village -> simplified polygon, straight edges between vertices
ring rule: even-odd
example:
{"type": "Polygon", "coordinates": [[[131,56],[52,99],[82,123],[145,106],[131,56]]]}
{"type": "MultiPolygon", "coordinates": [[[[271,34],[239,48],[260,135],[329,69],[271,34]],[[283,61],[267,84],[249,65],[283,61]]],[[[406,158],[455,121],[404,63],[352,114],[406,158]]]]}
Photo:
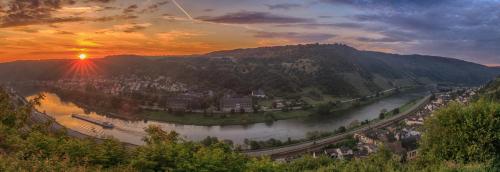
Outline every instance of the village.
{"type": "Polygon", "coordinates": [[[121,97],[132,97],[139,102],[139,108],[143,110],[160,111],[167,111],[173,113],[240,113],[267,112],[287,110],[297,110],[302,109],[308,104],[303,101],[298,99],[289,99],[277,97],[270,99],[262,89],[253,90],[246,94],[239,94],[231,90],[222,90],[216,91],[203,88],[195,88],[186,84],[175,81],[172,79],[164,76],[160,76],[155,78],[145,77],[139,77],[134,76],[106,78],[102,77],[88,78],[73,78],[61,79],[53,81],[34,81],[31,83],[39,87],[83,93],[88,92],[100,93],[112,96],[121,97]],[[265,100],[265,103],[259,103],[265,100]]]}
{"type": "MultiPolygon", "coordinates": [[[[364,132],[356,133],[346,140],[334,145],[330,145],[321,151],[312,152],[312,156],[316,157],[322,154],[326,155],[332,158],[342,160],[364,158],[371,154],[376,152],[382,147],[389,150],[393,153],[394,157],[402,161],[410,161],[414,159],[419,155],[418,148],[418,143],[422,135],[422,127],[426,118],[433,115],[433,112],[445,106],[451,102],[455,102],[463,104],[469,103],[478,90],[480,88],[460,88],[456,89],[446,89],[445,92],[435,92],[430,102],[425,105],[415,113],[408,116],[403,120],[399,122],[383,128],[374,128],[364,132]]],[[[277,161],[288,161],[294,158],[292,157],[277,159],[277,161]]]]}

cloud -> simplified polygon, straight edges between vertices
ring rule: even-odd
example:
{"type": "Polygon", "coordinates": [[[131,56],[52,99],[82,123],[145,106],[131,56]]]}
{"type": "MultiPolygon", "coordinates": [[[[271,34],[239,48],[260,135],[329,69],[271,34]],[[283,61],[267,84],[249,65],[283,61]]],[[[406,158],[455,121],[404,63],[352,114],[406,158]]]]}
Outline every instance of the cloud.
{"type": "Polygon", "coordinates": [[[205,35],[205,34],[198,32],[192,32],[186,31],[174,30],[168,32],[158,33],[157,36],[160,40],[168,42],[172,42],[177,41],[181,39],[187,39],[199,36],[205,35]]]}
{"type": "Polygon", "coordinates": [[[86,13],[91,13],[99,11],[102,11],[102,8],[98,6],[83,6],[81,7],[63,7],[57,10],[57,13],[61,15],[62,14],[75,16],[76,15],[80,15],[86,13]]]}
{"type": "Polygon", "coordinates": [[[240,12],[228,13],[224,15],[220,16],[211,17],[207,16],[198,17],[197,19],[204,21],[218,23],[241,24],[275,24],[298,23],[307,23],[315,21],[312,19],[296,17],[286,16],[273,14],[265,12],[245,11],[240,12]]]}
{"type": "MultiPolygon", "coordinates": [[[[81,17],[79,16],[85,12],[94,11],[98,11],[102,8],[97,6],[89,7],[68,7],[68,6],[77,4],[75,0],[12,0],[6,3],[10,7],[6,10],[4,15],[0,15],[0,28],[47,24],[49,25],[58,23],[73,22],[88,21],[101,22],[124,19],[133,19],[138,17],[136,16],[128,14],[97,17],[81,17]]],[[[112,0],[89,0],[84,2],[88,3],[90,2],[105,3],[112,2],[112,0]]],[[[130,6],[125,10],[128,11],[135,10],[138,6],[130,6]]]]}
{"type": "Polygon", "coordinates": [[[293,42],[302,43],[321,42],[326,41],[330,39],[335,37],[337,35],[325,33],[308,33],[288,32],[271,32],[261,31],[257,31],[254,33],[254,37],[258,38],[273,39],[280,39],[287,40],[293,42]]]}
{"type": "Polygon", "coordinates": [[[125,14],[123,15],[117,15],[107,16],[95,18],[90,18],[86,19],[89,21],[102,22],[112,21],[121,20],[134,19],[138,18],[138,16],[125,14]]]}
{"type": "Polygon", "coordinates": [[[106,6],[107,7],[103,7],[100,9],[96,11],[99,11],[114,10],[120,9],[116,7],[106,6]]]}
{"type": "Polygon", "coordinates": [[[124,9],[123,12],[124,13],[128,14],[131,13],[135,12],[135,10],[139,8],[138,7],[136,4],[132,4],[134,5],[131,5],[124,9]]]}
{"type": "Polygon", "coordinates": [[[128,33],[135,32],[146,29],[152,25],[151,23],[143,23],[139,24],[135,23],[132,23],[130,24],[116,25],[114,26],[115,30],[124,32],[128,33]]]}
{"type": "Polygon", "coordinates": [[[275,26],[280,27],[290,27],[294,28],[297,27],[309,29],[315,29],[324,27],[329,28],[333,27],[342,28],[350,28],[348,29],[357,28],[362,28],[365,26],[361,23],[354,23],[350,22],[342,23],[318,23],[314,22],[312,23],[308,23],[290,24],[280,24],[275,26]]]}
{"type": "Polygon", "coordinates": [[[409,40],[404,38],[400,39],[399,39],[392,37],[375,38],[360,37],[355,40],[357,40],[363,42],[375,42],[384,43],[401,42],[406,42],[411,40],[409,40]]]}
{"type": "Polygon", "coordinates": [[[395,8],[393,7],[400,8],[416,7],[423,8],[438,5],[446,4],[449,2],[456,1],[458,0],[320,0],[320,2],[332,4],[337,5],[349,5],[359,7],[364,7],[373,8],[375,7],[380,8],[382,7],[395,8]]]}
{"type": "Polygon", "coordinates": [[[299,8],[303,7],[304,6],[300,4],[290,3],[282,3],[282,4],[266,5],[270,10],[280,9],[281,10],[287,10],[299,8]]]}
{"type": "Polygon", "coordinates": [[[333,16],[325,15],[321,15],[317,17],[323,19],[328,19],[333,18],[333,16]]]}
{"type": "Polygon", "coordinates": [[[398,49],[402,53],[417,53],[456,57],[467,60],[482,63],[500,63],[500,49],[496,48],[500,43],[500,13],[498,9],[500,2],[493,0],[476,1],[458,0],[443,0],[439,1],[431,0],[421,0],[417,1],[407,0],[320,0],[320,2],[333,5],[345,5],[349,10],[360,11],[344,18],[348,20],[364,25],[361,29],[365,31],[374,33],[383,37],[375,38],[365,37],[357,38],[357,41],[368,43],[379,43],[400,42],[405,45],[405,49],[398,49]]]}
{"type": "Polygon", "coordinates": [[[169,1],[161,1],[159,2],[158,2],[148,6],[144,9],[139,12],[139,13],[143,13],[150,12],[148,13],[156,12],[160,7],[169,3],[169,1]]]}
{"type": "Polygon", "coordinates": [[[60,31],[56,31],[56,34],[67,35],[74,35],[76,34],[72,32],[59,30],[60,31]]]}
{"type": "Polygon", "coordinates": [[[70,5],[76,2],[72,0],[56,0],[58,1],[50,0],[13,0],[7,3],[9,7],[6,11],[5,15],[1,16],[0,21],[0,27],[7,27],[28,25],[32,24],[49,23],[70,22],[75,21],[79,21],[82,19],[78,17],[53,17],[52,14],[55,11],[59,9],[64,5],[70,4],[70,5]]]}
{"type": "Polygon", "coordinates": [[[89,3],[93,2],[91,3],[109,3],[115,1],[113,0],[85,0],[85,2],[89,3]]]}

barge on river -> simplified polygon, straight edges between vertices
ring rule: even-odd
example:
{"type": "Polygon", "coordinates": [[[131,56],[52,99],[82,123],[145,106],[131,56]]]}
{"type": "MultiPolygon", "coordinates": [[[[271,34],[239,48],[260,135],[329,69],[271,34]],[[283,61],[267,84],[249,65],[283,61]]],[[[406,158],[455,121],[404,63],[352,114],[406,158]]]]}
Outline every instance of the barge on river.
{"type": "Polygon", "coordinates": [[[70,115],[74,118],[75,118],[92,123],[103,127],[104,128],[114,128],[114,125],[112,123],[91,118],[85,115],[74,114],[70,115]]]}

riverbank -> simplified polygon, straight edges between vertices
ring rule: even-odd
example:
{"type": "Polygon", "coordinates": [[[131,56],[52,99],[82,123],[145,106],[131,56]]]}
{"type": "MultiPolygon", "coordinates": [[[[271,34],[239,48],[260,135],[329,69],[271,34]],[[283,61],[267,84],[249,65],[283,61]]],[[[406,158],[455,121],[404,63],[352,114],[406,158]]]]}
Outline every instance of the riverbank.
{"type": "Polygon", "coordinates": [[[376,118],[372,120],[361,121],[355,126],[348,126],[348,123],[346,126],[342,126],[332,131],[326,131],[322,132],[316,131],[307,133],[306,138],[298,139],[290,139],[286,141],[281,141],[277,139],[272,138],[268,140],[264,141],[260,141],[248,140],[247,144],[250,148],[250,150],[269,149],[306,142],[331,137],[340,134],[360,129],[361,128],[375,124],[385,120],[386,118],[390,118],[394,116],[401,115],[403,111],[403,113],[411,111],[411,108],[418,106],[424,101],[422,100],[428,99],[428,96],[422,96],[409,101],[406,103],[394,109],[389,109],[382,117],[376,118]]]}
{"type": "Polygon", "coordinates": [[[309,117],[315,115],[334,115],[343,111],[346,111],[361,106],[367,105],[381,99],[396,95],[402,93],[410,91],[413,89],[419,87],[409,87],[405,88],[402,88],[398,90],[395,89],[376,96],[374,95],[369,98],[363,99],[360,98],[348,100],[330,107],[328,114],[318,114],[317,110],[317,106],[307,110],[296,110],[284,111],[264,112],[250,113],[216,114],[190,113],[189,112],[183,113],[170,113],[166,111],[162,111],[144,110],[137,115],[140,118],[151,120],[174,123],[188,125],[210,126],[219,125],[245,125],[259,123],[264,123],[271,124],[275,121],[289,119],[309,117]]]}
{"type": "Polygon", "coordinates": [[[281,112],[283,111],[273,112],[244,113],[226,114],[213,114],[191,113],[176,114],[170,113],[163,111],[144,111],[139,115],[144,119],[160,121],[169,122],[178,124],[193,125],[207,126],[220,125],[242,125],[258,123],[267,123],[271,124],[275,121],[295,118],[308,117],[314,112],[305,110],[293,110],[295,111],[281,112]]]}
{"type": "MultiPolygon", "coordinates": [[[[309,108],[300,110],[275,111],[271,112],[243,113],[210,114],[200,113],[171,113],[167,111],[141,110],[130,108],[131,106],[125,106],[126,108],[120,106],[119,110],[114,108],[98,108],[102,106],[92,106],[98,104],[108,107],[117,103],[98,103],[104,101],[89,101],[93,103],[87,104],[89,100],[96,100],[94,99],[83,99],[87,101],[81,101],[82,97],[75,93],[62,91],[53,91],[60,95],[62,100],[67,102],[71,102],[81,107],[87,112],[95,112],[109,117],[132,121],[146,121],[150,120],[155,121],[187,125],[206,126],[250,125],[251,124],[263,123],[267,125],[270,125],[279,120],[296,119],[301,119],[316,116],[331,116],[343,113],[344,111],[348,111],[358,107],[368,105],[382,99],[403,93],[409,92],[414,89],[420,87],[416,86],[396,89],[390,89],[373,95],[360,98],[348,99],[325,103],[321,105],[310,106],[309,108]],[[325,114],[324,107],[327,109],[325,114]]],[[[131,103],[125,103],[127,105],[131,103]]]]}
{"type": "Polygon", "coordinates": [[[349,137],[353,135],[354,133],[361,132],[375,128],[382,127],[386,126],[395,122],[398,122],[408,115],[417,111],[418,109],[423,107],[426,103],[430,101],[431,96],[429,95],[425,97],[414,103],[410,103],[403,105],[406,110],[395,115],[389,117],[382,120],[376,120],[367,125],[360,126],[339,134],[319,139],[312,141],[307,141],[289,145],[271,148],[255,150],[247,150],[242,152],[248,155],[255,157],[266,156],[270,156],[273,158],[278,158],[279,156],[288,155],[298,154],[300,152],[305,152],[309,151],[318,150],[326,146],[336,143],[349,137]]]}

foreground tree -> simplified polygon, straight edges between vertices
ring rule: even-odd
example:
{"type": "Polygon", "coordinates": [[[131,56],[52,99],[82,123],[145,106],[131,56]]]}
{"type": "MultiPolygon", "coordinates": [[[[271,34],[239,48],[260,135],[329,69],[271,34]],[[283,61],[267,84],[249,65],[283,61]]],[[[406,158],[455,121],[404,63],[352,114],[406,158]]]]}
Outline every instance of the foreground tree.
{"type": "Polygon", "coordinates": [[[493,101],[481,100],[466,106],[456,103],[452,103],[447,107],[436,112],[433,117],[429,118],[425,123],[425,133],[422,140],[421,147],[424,154],[427,159],[445,160],[454,161],[459,163],[480,162],[487,162],[500,156],[500,104],[493,101]]]}

